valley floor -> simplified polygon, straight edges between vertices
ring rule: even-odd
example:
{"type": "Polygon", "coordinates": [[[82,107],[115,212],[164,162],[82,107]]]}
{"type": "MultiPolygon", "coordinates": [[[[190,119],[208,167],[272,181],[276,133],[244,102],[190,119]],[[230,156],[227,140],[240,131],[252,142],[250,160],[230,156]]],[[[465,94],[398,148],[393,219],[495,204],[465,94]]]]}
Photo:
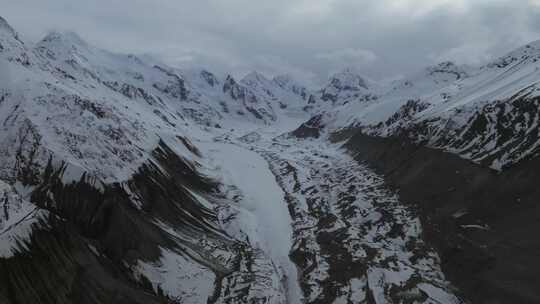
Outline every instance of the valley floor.
{"type": "Polygon", "coordinates": [[[240,207],[235,216],[236,220],[223,223],[228,232],[244,238],[255,248],[260,248],[271,261],[286,297],[273,299],[276,303],[462,303],[442,273],[437,254],[422,241],[420,221],[416,215],[400,203],[398,196],[386,187],[383,179],[367,167],[358,163],[341,148],[324,140],[307,139],[303,140],[280,134],[283,130],[276,131],[260,129],[242,135],[231,132],[215,137],[210,141],[197,143],[222,173],[224,184],[235,185],[232,189],[240,207]]]}

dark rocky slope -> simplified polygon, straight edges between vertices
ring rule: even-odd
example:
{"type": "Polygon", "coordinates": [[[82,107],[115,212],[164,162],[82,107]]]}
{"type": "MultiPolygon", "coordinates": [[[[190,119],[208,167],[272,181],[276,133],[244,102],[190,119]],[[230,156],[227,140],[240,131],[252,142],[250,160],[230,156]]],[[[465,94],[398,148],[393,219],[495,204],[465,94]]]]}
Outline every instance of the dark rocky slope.
{"type": "MultiPolygon", "coordinates": [[[[31,200],[39,208],[50,211],[51,216],[35,229],[27,245],[9,259],[0,259],[0,303],[171,303],[174,299],[164,296],[161,290],[152,286],[144,276],[134,277],[133,270],[139,260],[151,262],[159,261],[161,248],[167,248],[176,252],[186,252],[186,248],[193,247],[202,258],[196,260],[216,273],[216,277],[224,278],[234,272],[240,261],[240,251],[245,250],[244,245],[230,239],[219,230],[215,213],[201,205],[187,189],[210,195],[217,195],[216,185],[212,180],[200,175],[191,164],[176,154],[162,141],[153,152],[154,159],[147,161],[126,184],[113,184],[100,187],[84,176],[78,181],[66,185],[61,179],[65,167],[55,168],[50,164],[43,173],[35,172],[36,178],[39,182],[32,193],[31,200]],[[183,244],[157,224],[156,220],[171,226],[179,233],[186,236],[183,244]],[[211,252],[217,248],[233,253],[234,258],[229,261],[218,260],[211,252]],[[199,237],[205,240],[206,244],[212,244],[212,248],[189,242],[199,237]],[[136,195],[139,208],[130,193],[136,195]]],[[[231,285],[226,289],[240,296],[231,285]]]]}
{"type": "Polygon", "coordinates": [[[540,226],[540,189],[537,184],[540,177],[540,159],[536,158],[517,164],[502,172],[478,165],[452,154],[411,143],[411,139],[397,136],[386,138],[374,137],[349,130],[347,136],[351,136],[344,145],[359,162],[365,162],[385,176],[388,183],[398,190],[401,200],[417,208],[424,227],[424,238],[437,248],[441,256],[443,269],[451,281],[461,289],[472,303],[540,303],[540,298],[538,270],[540,270],[540,240],[537,236],[540,226]]]}
{"type": "Polygon", "coordinates": [[[0,303],[12,304],[23,303],[82,303],[86,304],[109,303],[169,303],[165,297],[154,294],[150,285],[136,282],[129,278],[120,265],[115,264],[113,260],[103,256],[96,256],[90,249],[89,244],[95,244],[94,240],[85,238],[76,232],[77,228],[70,223],[59,220],[53,223],[49,222],[50,229],[34,231],[27,251],[21,252],[9,259],[0,259],[0,303]]]}

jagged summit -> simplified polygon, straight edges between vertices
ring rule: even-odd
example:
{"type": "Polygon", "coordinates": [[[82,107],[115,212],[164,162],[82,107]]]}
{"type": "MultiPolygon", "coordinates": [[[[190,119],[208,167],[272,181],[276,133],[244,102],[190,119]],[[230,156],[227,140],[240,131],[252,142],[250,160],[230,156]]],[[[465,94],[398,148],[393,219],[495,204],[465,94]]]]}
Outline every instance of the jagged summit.
{"type": "Polygon", "coordinates": [[[330,76],[328,84],[320,91],[320,99],[325,102],[330,102],[333,104],[338,103],[345,104],[357,99],[364,99],[365,95],[373,95],[377,89],[378,86],[373,82],[368,80],[357,72],[352,68],[347,68],[330,76]]]}
{"type": "Polygon", "coordinates": [[[245,76],[240,82],[241,85],[247,88],[255,94],[255,96],[259,96],[274,106],[272,107],[284,110],[294,108],[298,109],[304,105],[310,94],[306,88],[297,84],[298,83],[289,76],[285,77],[275,77],[271,79],[267,77],[263,74],[257,71],[253,71],[245,76]]]}
{"type": "Polygon", "coordinates": [[[351,68],[346,68],[340,72],[333,74],[330,78],[330,85],[339,90],[345,90],[356,91],[364,89],[368,90],[368,83],[365,79],[365,77],[361,76],[355,69],[351,68]]]}
{"type": "Polygon", "coordinates": [[[41,41],[44,42],[54,42],[72,44],[87,46],[88,46],[87,42],[81,38],[79,34],[75,32],[71,31],[63,31],[53,30],[48,33],[41,41]]]}
{"type": "MultiPolygon", "coordinates": [[[[36,44],[34,48],[37,54],[50,61],[58,61],[61,66],[61,70],[73,74],[75,70],[84,69],[91,73],[96,73],[97,66],[109,66],[109,68],[119,68],[113,59],[114,54],[94,46],[88,43],[76,33],[71,31],[61,31],[55,30],[50,32],[36,44]]],[[[142,63],[131,55],[121,55],[126,61],[130,61],[134,63],[142,63]]]]}
{"type": "Polygon", "coordinates": [[[36,48],[45,48],[51,50],[55,52],[68,53],[80,53],[88,51],[95,48],[91,46],[76,33],[69,31],[58,31],[54,30],[56,31],[51,31],[40,41],[36,44],[36,48]]]}

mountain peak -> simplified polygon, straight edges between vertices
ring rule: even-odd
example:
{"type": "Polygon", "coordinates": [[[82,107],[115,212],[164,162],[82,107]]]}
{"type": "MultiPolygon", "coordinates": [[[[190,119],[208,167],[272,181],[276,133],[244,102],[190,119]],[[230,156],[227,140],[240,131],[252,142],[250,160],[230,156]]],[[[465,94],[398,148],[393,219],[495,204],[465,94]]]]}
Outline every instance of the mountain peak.
{"type": "Polygon", "coordinates": [[[70,31],[58,31],[50,31],[38,44],[42,45],[47,43],[48,45],[53,44],[61,45],[71,47],[88,47],[88,45],[77,33],[70,31]]]}
{"type": "Polygon", "coordinates": [[[73,59],[78,60],[82,58],[86,60],[88,53],[92,53],[92,48],[77,34],[73,32],[50,31],[43,39],[36,44],[36,49],[41,53],[45,54],[51,58],[67,60],[73,59]],[[53,57],[49,56],[53,55],[53,57]]]}
{"type": "Polygon", "coordinates": [[[361,89],[369,89],[366,81],[355,69],[351,68],[347,68],[337,73],[330,77],[330,86],[331,86],[339,90],[350,90],[357,91],[361,89]]]}

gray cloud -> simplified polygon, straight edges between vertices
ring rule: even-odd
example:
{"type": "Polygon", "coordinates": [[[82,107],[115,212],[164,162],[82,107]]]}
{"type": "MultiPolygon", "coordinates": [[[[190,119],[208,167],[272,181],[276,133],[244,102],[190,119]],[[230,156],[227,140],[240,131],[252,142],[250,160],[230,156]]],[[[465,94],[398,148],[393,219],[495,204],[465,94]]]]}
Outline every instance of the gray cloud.
{"type": "Polygon", "coordinates": [[[173,64],[183,67],[202,66],[219,73],[232,72],[236,77],[255,69],[269,75],[290,73],[310,84],[318,84],[330,74],[348,65],[375,79],[389,78],[418,69],[441,60],[453,60],[464,63],[475,64],[481,63],[532,40],[540,39],[540,0],[286,0],[261,1],[245,0],[207,0],[189,1],[167,0],[95,0],[91,1],[61,0],[1,0],[2,14],[27,40],[36,41],[50,29],[74,30],[90,42],[101,47],[121,52],[154,54],[173,64]]]}

